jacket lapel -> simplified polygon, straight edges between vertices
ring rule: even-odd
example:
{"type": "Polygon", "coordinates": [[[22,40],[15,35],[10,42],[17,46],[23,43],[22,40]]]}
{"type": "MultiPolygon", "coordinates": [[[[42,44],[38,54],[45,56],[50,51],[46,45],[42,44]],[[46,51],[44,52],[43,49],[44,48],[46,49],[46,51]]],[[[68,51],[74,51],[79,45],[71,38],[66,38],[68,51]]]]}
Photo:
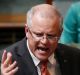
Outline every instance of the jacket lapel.
{"type": "Polygon", "coordinates": [[[23,41],[21,43],[18,53],[23,59],[23,61],[25,64],[25,66],[27,66],[26,70],[27,68],[26,75],[27,75],[28,71],[29,73],[29,75],[38,75],[37,69],[36,66],[35,66],[33,61],[27,48],[26,41],[26,39],[23,39],[23,41]]]}

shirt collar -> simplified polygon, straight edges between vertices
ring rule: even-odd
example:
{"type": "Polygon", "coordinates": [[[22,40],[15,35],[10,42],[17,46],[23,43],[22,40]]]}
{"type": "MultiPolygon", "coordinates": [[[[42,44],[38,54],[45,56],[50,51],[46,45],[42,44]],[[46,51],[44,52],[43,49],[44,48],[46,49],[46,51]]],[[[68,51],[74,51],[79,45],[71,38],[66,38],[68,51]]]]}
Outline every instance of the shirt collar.
{"type": "Polygon", "coordinates": [[[38,65],[40,62],[40,60],[34,56],[34,55],[31,51],[28,43],[28,39],[27,42],[27,46],[30,54],[32,58],[35,65],[35,66],[39,66],[38,65]]]}
{"type": "Polygon", "coordinates": [[[48,62],[49,61],[51,65],[56,64],[56,59],[54,57],[54,53],[48,58],[48,62]]]}

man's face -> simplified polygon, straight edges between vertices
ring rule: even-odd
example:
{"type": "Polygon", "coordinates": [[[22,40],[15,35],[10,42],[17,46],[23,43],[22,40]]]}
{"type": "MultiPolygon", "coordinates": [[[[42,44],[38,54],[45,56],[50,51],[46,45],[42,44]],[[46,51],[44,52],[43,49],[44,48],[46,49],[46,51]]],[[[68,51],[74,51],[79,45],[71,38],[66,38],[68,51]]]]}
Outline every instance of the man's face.
{"type": "Polygon", "coordinates": [[[55,50],[57,46],[57,43],[60,35],[59,32],[60,34],[59,27],[60,22],[58,17],[56,17],[53,19],[47,18],[43,18],[39,16],[35,15],[37,16],[34,18],[32,18],[32,24],[30,28],[28,28],[28,32],[27,33],[28,35],[27,36],[29,44],[30,49],[35,56],[39,59],[41,60],[45,60],[48,59],[48,58],[55,50]]]}

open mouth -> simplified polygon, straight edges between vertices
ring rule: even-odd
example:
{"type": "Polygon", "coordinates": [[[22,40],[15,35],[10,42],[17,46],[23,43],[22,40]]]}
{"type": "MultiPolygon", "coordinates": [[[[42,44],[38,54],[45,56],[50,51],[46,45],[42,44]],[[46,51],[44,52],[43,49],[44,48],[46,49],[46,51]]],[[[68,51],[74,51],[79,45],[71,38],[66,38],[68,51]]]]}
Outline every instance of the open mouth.
{"type": "Polygon", "coordinates": [[[36,49],[43,51],[48,51],[50,49],[48,48],[43,47],[39,47],[36,49]]]}

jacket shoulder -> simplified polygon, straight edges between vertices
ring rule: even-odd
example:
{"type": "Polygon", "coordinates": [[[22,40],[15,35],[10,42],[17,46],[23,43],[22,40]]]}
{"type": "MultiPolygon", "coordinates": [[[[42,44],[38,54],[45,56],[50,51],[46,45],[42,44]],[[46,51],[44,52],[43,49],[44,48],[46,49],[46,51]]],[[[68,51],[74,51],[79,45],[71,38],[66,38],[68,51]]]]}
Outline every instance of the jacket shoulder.
{"type": "Polygon", "coordinates": [[[5,48],[2,50],[0,50],[0,61],[1,63],[1,58],[4,50],[8,51],[6,52],[11,52],[12,53],[16,52],[20,49],[24,48],[26,44],[26,39],[25,38],[11,45],[6,48],[5,48]]]}
{"type": "Polygon", "coordinates": [[[62,53],[70,55],[79,55],[80,57],[80,49],[73,47],[69,46],[59,43],[57,48],[57,52],[58,50],[61,54],[62,53]]]}

